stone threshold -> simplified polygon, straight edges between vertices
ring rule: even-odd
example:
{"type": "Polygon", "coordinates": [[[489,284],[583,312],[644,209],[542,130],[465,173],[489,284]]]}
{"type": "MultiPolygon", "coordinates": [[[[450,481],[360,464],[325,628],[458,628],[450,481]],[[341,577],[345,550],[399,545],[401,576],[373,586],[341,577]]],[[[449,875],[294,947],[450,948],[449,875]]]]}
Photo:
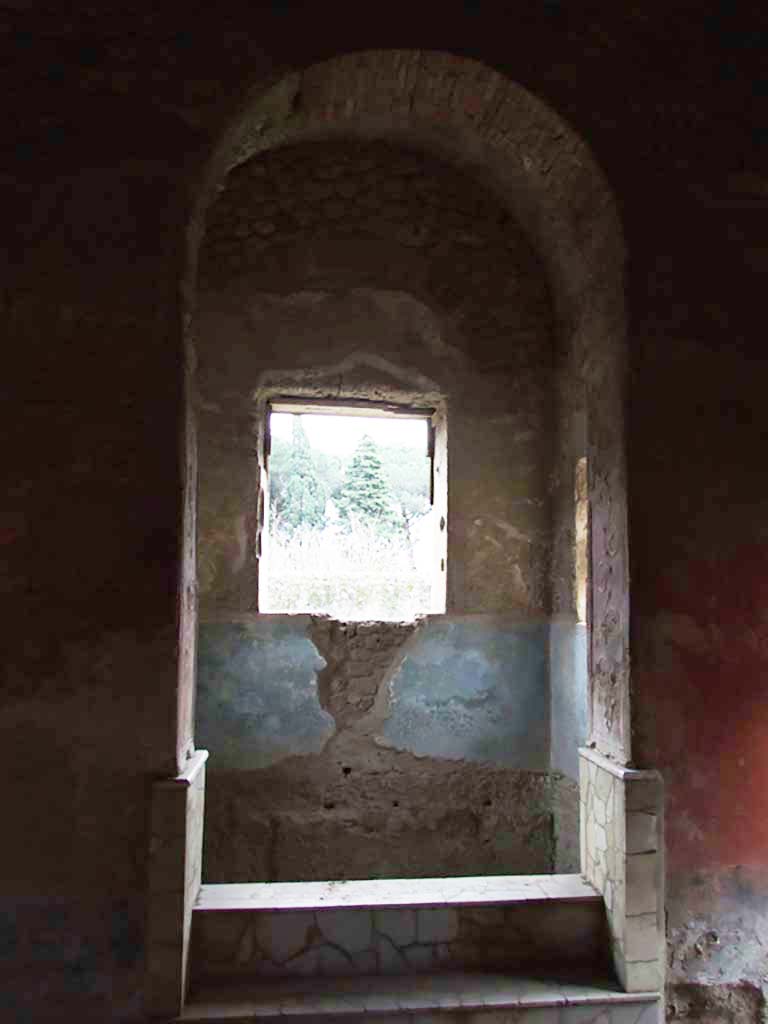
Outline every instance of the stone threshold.
{"type": "Polygon", "coordinates": [[[202,885],[194,907],[195,912],[260,910],[272,912],[329,909],[352,909],[507,905],[514,903],[545,903],[554,901],[571,903],[603,901],[598,891],[579,874],[557,875],[510,875],[467,877],[352,880],[341,881],[209,884],[202,885]]]}
{"type": "Polygon", "coordinates": [[[472,972],[452,972],[414,976],[269,979],[255,984],[202,988],[195,993],[177,1020],[181,1022],[250,1021],[255,1019],[325,1017],[329,1020],[375,1015],[393,1015],[414,1012],[437,1012],[548,1008],[556,1012],[553,1020],[581,1024],[592,1017],[583,1013],[586,1006],[608,1012],[625,1008],[615,1019],[618,1024],[653,1024],[658,1010],[658,993],[624,993],[610,978],[573,975],[559,976],[555,979],[508,974],[472,972]]]}

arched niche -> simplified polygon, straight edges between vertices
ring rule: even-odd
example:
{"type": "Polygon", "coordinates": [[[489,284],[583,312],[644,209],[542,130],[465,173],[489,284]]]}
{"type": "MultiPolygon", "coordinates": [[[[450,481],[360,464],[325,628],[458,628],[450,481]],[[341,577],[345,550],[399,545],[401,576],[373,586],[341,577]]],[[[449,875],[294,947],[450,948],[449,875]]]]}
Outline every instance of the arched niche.
{"type": "MultiPolygon", "coordinates": [[[[353,53],[287,75],[275,83],[254,87],[243,101],[203,167],[188,232],[188,259],[184,283],[190,388],[194,356],[197,261],[209,206],[232,168],[261,152],[293,142],[345,138],[384,140],[426,152],[463,169],[494,191],[523,229],[545,267],[555,309],[559,387],[564,407],[583,419],[589,468],[590,536],[590,744],[621,765],[630,761],[627,522],[624,438],[625,317],[623,279],[624,247],[615,203],[602,174],[584,141],[551,109],[520,86],[475,61],[435,52],[387,50],[353,53]]],[[[193,746],[194,682],[194,425],[191,407],[186,422],[187,474],[177,755],[181,762],[193,746]]]]}

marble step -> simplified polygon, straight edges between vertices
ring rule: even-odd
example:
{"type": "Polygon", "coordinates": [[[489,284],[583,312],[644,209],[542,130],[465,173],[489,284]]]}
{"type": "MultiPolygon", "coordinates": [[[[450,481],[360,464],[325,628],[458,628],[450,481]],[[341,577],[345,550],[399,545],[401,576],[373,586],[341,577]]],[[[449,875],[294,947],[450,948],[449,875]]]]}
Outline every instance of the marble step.
{"type": "Polygon", "coordinates": [[[333,979],[311,978],[265,979],[254,985],[230,984],[195,989],[179,1020],[188,1024],[235,1024],[241,1022],[292,1020],[306,1024],[330,1024],[336,1022],[375,1024],[550,1024],[663,1024],[660,999],[656,993],[623,993],[610,978],[572,973],[549,978],[485,972],[455,972],[431,975],[388,977],[377,976],[333,979]]]}
{"type": "Polygon", "coordinates": [[[602,898],[579,876],[494,876],[474,878],[400,879],[306,883],[263,883],[203,886],[192,915],[191,976],[196,981],[226,977],[246,977],[387,975],[465,969],[516,969],[556,965],[600,967],[605,964],[609,946],[602,898]]]}

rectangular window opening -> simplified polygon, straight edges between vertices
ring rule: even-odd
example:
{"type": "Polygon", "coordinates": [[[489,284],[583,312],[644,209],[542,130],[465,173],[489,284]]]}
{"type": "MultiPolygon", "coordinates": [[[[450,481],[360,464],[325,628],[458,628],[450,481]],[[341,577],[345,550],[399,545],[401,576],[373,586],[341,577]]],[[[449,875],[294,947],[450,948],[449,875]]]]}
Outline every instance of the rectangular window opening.
{"type": "Polygon", "coordinates": [[[420,615],[445,612],[446,510],[447,506],[445,416],[438,409],[369,402],[316,402],[306,399],[280,399],[266,406],[264,520],[261,538],[258,608],[265,613],[324,614],[343,621],[409,621],[420,615]]]}

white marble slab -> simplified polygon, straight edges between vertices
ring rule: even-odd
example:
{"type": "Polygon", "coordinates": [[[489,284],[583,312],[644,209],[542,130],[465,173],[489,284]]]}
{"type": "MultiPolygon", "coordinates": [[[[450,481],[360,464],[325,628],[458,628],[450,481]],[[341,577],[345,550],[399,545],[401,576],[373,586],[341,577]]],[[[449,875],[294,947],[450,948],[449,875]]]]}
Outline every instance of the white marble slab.
{"type": "Polygon", "coordinates": [[[390,1013],[394,1019],[418,1011],[433,1011],[449,1015],[452,1011],[551,1008],[563,1024],[570,1024],[572,1007],[573,1024],[595,1019],[603,1013],[610,1022],[611,1012],[623,1007],[627,1024],[650,1024],[655,1018],[651,1011],[658,1006],[658,996],[652,993],[627,993],[617,990],[615,982],[602,978],[577,981],[567,979],[551,980],[502,974],[454,972],[447,974],[427,974],[411,978],[353,977],[329,980],[296,978],[261,982],[258,986],[213,988],[197,992],[178,1019],[187,1023],[262,1019],[327,1015],[332,1019],[362,1017],[390,1013]],[[594,1014],[587,1013],[587,1007],[593,1007],[594,1014]]]}
{"type": "Polygon", "coordinates": [[[449,905],[485,905],[549,901],[576,902],[601,900],[597,890],[580,875],[529,875],[404,879],[353,880],[344,881],[257,883],[202,885],[195,906],[195,911],[258,910],[280,911],[357,908],[439,907],[449,905]]]}

